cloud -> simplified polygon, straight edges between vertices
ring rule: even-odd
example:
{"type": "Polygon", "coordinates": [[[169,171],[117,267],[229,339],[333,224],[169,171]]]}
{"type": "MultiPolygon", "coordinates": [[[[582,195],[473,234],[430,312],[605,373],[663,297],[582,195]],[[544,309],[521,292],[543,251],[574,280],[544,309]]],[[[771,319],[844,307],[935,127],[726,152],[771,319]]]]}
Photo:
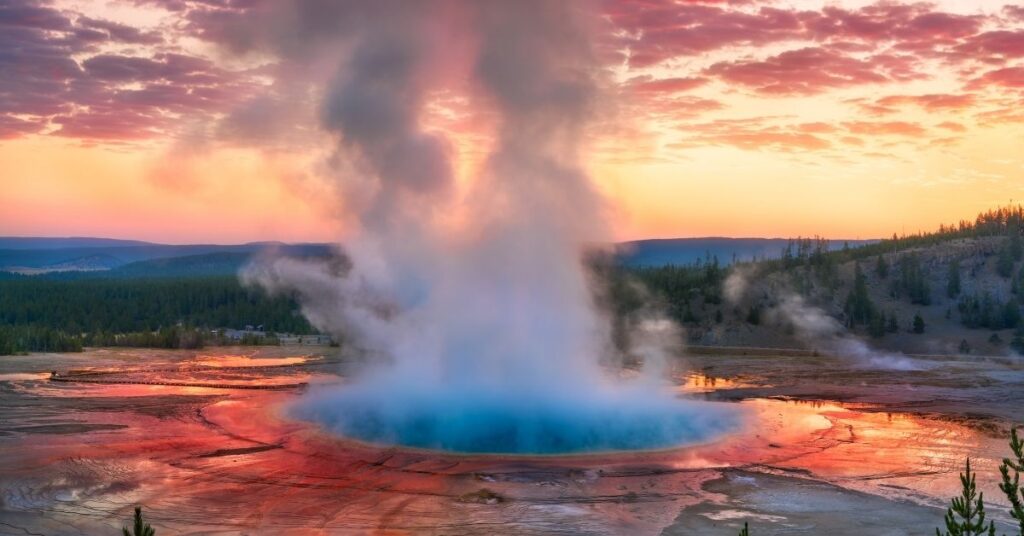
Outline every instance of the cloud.
{"type": "Polygon", "coordinates": [[[616,2],[610,4],[607,13],[615,26],[626,32],[627,37],[622,38],[621,44],[629,49],[629,64],[632,68],[649,66],[677,56],[699,54],[738,44],[759,45],[790,39],[801,32],[802,24],[796,12],[762,6],[757,12],[745,12],[726,7],[692,3],[658,2],[616,2]]]}
{"type": "Polygon", "coordinates": [[[658,94],[669,93],[669,94],[691,90],[706,85],[710,80],[698,77],[678,77],[657,79],[653,79],[649,77],[642,77],[631,80],[627,84],[627,88],[634,92],[647,94],[648,93],[654,93],[658,94]]]}
{"type": "Polygon", "coordinates": [[[928,111],[955,110],[960,110],[972,107],[976,103],[977,99],[976,95],[970,94],[925,94],[923,95],[894,95],[881,98],[876,101],[877,104],[886,107],[890,107],[908,104],[916,105],[928,111]]]}
{"type": "Polygon", "coordinates": [[[182,119],[193,119],[225,111],[257,85],[247,74],[223,69],[209,60],[180,52],[166,46],[163,34],[155,30],[142,30],[119,23],[52,8],[45,4],[28,2],[21,5],[0,5],[0,72],[6,73],[0,80],[0,136],[8,138],[47,131],[56,135],[93,140],[127,141],[170,135],[182,126],[182,119]],[[117,51],[127,46],[131,46],[132,54],[117,51]]]}
{"type": "Polygon", "coordinates": [[[1014,5],[1006,5],[1003,9],[1003,13],[1009,18],[1013,20],[1020,21],[1024,22],[1024,6],[1014,5]]]}
{"type": "Polygon", "coordinates": [[[1006,59],[1021,57],[1024,53],[1024,30],[1018,29],[1014,30],[997,30],[985,32],[971,37],[955,47],[955,53],[966,59],[996,63],[1006,59]]]}
{"type": "Polygon", "coordinates": [[[926,129],[919,124],[905,121],[853,121],[843,123],[849,132],[860,135],[877,136],[896,136],[919,137],[926,135],[926,129]]]}
{"type": "Polygon", "coordinates": [[[877,43],[882,42],[895,43],[896,48],[920,49],[922,45],[934,46],[941,43],[947,43],[975,34],[985,20],[979,16],[954,14],[933,10],[935,6],[925,3],[878,2],[855,10],[846,9],[836,6],[825,7],[820,13],[807,17],[807,28],[817,39],[851,39],[877,43]]]}
{"type": "MultiPolygon", "coordinates": [[[[225,141],[283,145],[280,140],[297,139],[298,120],[313,116],[311,87],[323,87],[363,22],[396,6],[389,1],[367,3],[313,2],[290,12],[278,2],[263,0],[132,0],[135,4],[160,11],[161,25],[142,29],[40,0],[0,5],[0,72],[17,74],[0,78],[0,136],[12,137],[45,132],[66,136],[94,132],[112,140],[122,134],[128,139],[180,136],[183,126],[204,123],[225,141]],[[238,126],[257,116],[274,117],[274,136],[248,136],[238,126]],[[120,128],[84,127],[119,107],[127,117],[120,128]],[[286,61],[315,49],[322,51],[310,62],[286,61]],[[262,113],[252,109],[259,103],[274,103],[275,110],[262,113]],[[234,68],[236,61],[261,64],[255,69],[234,68]],[[205,46],[184,50],[180,45],[198,40],[205,46]],[[284,30],[296,26],[304,28],[301,38],[284,30]],[[203,58],[194,50],[217,51],[203,58]]],[[[960,111],[985,105],[1022,86],[1020,66],[1013,61],[1024,54],[1024,16],[1020,7],[1012,4],[993,14],[957,14],[925,2],[883,1],[857,7],[834,5],[812,8],[757,1],[611,0],[577,7],[598,15],[592,53],[603,69],[623,69],[624,80],[614,92],[623,104],[618,118],[671,122],[729,108],[731,90],[746,89],[761,97],[810,96],[854,88],[879,88],[951,73],[969,89],[991,92],[959,93],[953,88],[922,95],[906,94],[856,102],[861,111],[880,116],[899,113],[903,106],[916,106],[930,112],[960,111]]],[[[822,146],[825,133],[799,129],[779,134],[737,132],[734,141],[745,146],[822,146]]],[[[454,57],[431,65],[427,76],[464,80],[466,75],[450,71],[463,63],[458,46],[449,46],[454,57]]],[[[466,10],[452,2],[435,7],[456,14],[466,10]]]]}
{"type": "Polygon", "coordinates": [[[778,125],[770,123],[770,118],[756,118],[721,120],[702,123],[690,123],[683,125],[680,129],[686,136],[683,141],[675,146],[682,148],[701,146],[710,144],[731,146],[746,150],[774,150],[787,152],[800,151],[816,151],[828,149],[832,146],[831,142],[818,134],[826,132],[829,126],[825,124],[778,125]]]}
{"type": "Polygon", "coordinates": [[[1008,67],[989,71],[974,79],[969,85],[973,88],[979,88],[989,86],[993,86],[1016,89],[1024,88],[1024,67],[1008,67]]]}
{"type": "Polygon", "coordinates": [[[967,128],[962,124],[957,122],[949,121],[945,121],[936,125],[937,127],[945,129],[950,131],[959,133],[966,132],[967,128]]]}
{"type": "Polygon", "coordinates": [[[77,17],[76,21],[82,28],[78,31],[94,31],[111,41],[130,44],[152,45],[164,42],[163,36],[158,32],[152,31],[143,31],[127,25],[105,20],[91,18],[84,15],[77,17]]]}
{"type": "Polygon", "coordinates": [[[829,49],[818,47],[808,47],[802,49],[787,51],[763,60],[743,60],[718,62],[705,69],[704,74],[718,78],[726,83],[749,87],[762,94],[779,95],[808,95],[822,92],[827,89],[869,84],[882,84],[896,80],[913,78],[918,76],[910,66],[910,59],[891,56],[878,56],[863,60],[829,49]]]}

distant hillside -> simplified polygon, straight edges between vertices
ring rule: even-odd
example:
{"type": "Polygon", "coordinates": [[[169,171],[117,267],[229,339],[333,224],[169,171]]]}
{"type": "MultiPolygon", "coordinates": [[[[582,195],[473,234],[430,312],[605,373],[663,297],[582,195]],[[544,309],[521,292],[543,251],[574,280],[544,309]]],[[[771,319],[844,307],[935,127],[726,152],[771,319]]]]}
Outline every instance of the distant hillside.
{"type": "Polygon", "coordinates": [[[851,352],[867,359],[883,359],[885,351],[922,354],[968,354],[1020,356],[1024,349],[1024,206],[1010,206],[983,212],[973,219],[927,233],[899,236],[843,250],[821,240],[805,239],[788,244],[779,258],[731,267],[716,265],[626,266],[619,279],[612,279],[608,294],[622,325],[648,318],[644,304],[652,297],[669,316],[682,324],[691,343],[705,345],[784,347],[802,346],[811,349],[851,352]],[[633,278],[644,286],[624,284],[633,278]]]}
{"type": "Polygon", "coordinates": [[[39,267],[17,266],[8,266],[4,270],[24,275],[37,275],[50,273],[73,272],[86,272],[107,271],[123,264],[119,259],[105,254],[95,254],[66,260],[39,267]]]}
{"type": "Polygon", "coordinates": [[[109,247],[157,245],[149,242],[106,238],[86,237],[0,237],[0,249],[54,249],[77,248],[109,247]]]}
{"type": "Polygon", "coordinates": [[[245,252],[218,252],[214,253],[169,258],[155,259],[130,263],[111,270],[109,274],[112,277],[171,277],[233,275],[252,258],[253,254],[245,252]]]}
{"type": "MultiPolygon", "coordinates": [[[[324,244],[307,244],[289,245],[273,242],[259,242],[231,245],[204,244],[186,245],[167,245],[139,241],[81,237],[61,238],[19,237],[0,237],[0,271],[24,275],[47,275],[60,278],[94,277],[105,271],[111,277],[178,276],[191,275],[221,275],[233,273],[255,254],[272,249],[278,249],[289,255],[327,255],[331,246],[324,244]]],[[[786,239],[708,237],[702,238],[656,239],[621,243],[617,247],[621,259],[626,265],[638,267],[647,266],[687,265],[709,257],[717,257],[720,264],[727,265],[735,261],[747,261],[779,258],[790,240],[786,239]]],[[[852,247],[878,242],[858,240],[845,241],[836,240],[828,242],[829,249],[840,249],[846,242],[852,247]]]]}
{"type": "MultiPolygon", "coordinates": [[[[720,264],[727,265],[735,261],[745,262],[747,261],[780,258],[790,240],[781,238],[742,238],[707,237],[701,238],[653,239],[619,243],[620,257],[626,265],[639,267],[644,266],[686,265],[710,257],[717,257],[720,264]]],[[[827,242],[830,250],[839,250],[847,243],[851,248],[879,241],[876,240],[832,240],[827,242]]]]}
{"type": "MultiPolygon", "coordinates": [[[[73,240],[102,242],[107,239],[34,239],[0,238],[0,244],[20,244],[20,248],[0,249],[0,271],[31,275],[67,272],[93,272],[113,270],[140,262],[210,255],[235,255],[235,260],[269,250],[279,250],[288,255],[325,255],[331,250],[331,246],[324,244],[306,244],[288,245],[268,242],[233,245],[202,244],[198,245],[170,245],[115,241],[116,245],[101,245],[45,248],[43,244],[48,240],[55,246],[63,246],[66,240],[73,240]]],[[[188,264],[198,262],[206,263],[208,259],[191,259],[170,265],[146,264],[127,269],[126,273],[137,275],[144,273],[147,267],[159,271],[166,271],[171,266],[185,271],[188,264]]],[[[222,257],[219,264],[224,270],[227,266],[222,257]]],[[[209,268],[198,271],[207,274],[209,268]]]]}

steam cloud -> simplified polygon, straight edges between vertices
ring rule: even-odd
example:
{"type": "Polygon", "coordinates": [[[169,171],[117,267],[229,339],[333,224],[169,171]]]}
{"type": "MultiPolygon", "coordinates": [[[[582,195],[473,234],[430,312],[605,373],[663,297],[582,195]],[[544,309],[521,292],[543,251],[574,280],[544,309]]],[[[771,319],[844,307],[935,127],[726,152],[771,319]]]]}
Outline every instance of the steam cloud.
{"type": "MultiPolygon", "coordinates": [[[[807,303],[801,295],[783,291],[779,297],[778,304],[767,311],[766,315],[777,324],[788,324],[794,328],[796,336],[806,344],[841,357],[852,358],[858,363],[866,367],[893,370],[920,370],[924,367],[918,362],[903,355],[879,351],[870,347],[866,342],[852,335],[837,321],[820,308],[807,303]]],[[[723,284],[726,299],[734,305],[740,302],[750,287],[750,273],[740,268],[733,271],[723,284]]]]}
{"type": "Polygon", "coordinates": [[[635,338],[650,370],[632,383],[611,380],[597,362],[612,350],[609,319],[594,306],[594,294],[581,260],[587,246],[608,241],[604,202],[580,165],[582,132],[601,99],[601,73],[589,35],[597,21],[580,4],[540,1],[456,3],[384,2],[344,4],[282,3],[273,9],[269,45],[288,60],[313,62],[327,50],[340,52],[338,69],[323,96],[321,126],[336,135],[337,180],[347,208],[356,211],[360,233],[345,243],[350,265],[281,259],[255,264],[243,273],[244,280],[273,290],[295,290],[310,322],[389,363],[366,371],[352,385],[314,392],[293,409],[296,415],[318,421],[343,434],[373,441],[466,451],[563,452],[671,446],[731,428],[731,413],[705,403],[680,401],[657,385],[654,372],[679,338],[673,325],[657,320],[646,321],[635,338]],[[493,149],[466,195],[457,194],[449,143],[439,134],[424,130],[421,119],[432,95],[445,90],[454,76],[464,77],[469,98],[497,118],[493,149]]]}

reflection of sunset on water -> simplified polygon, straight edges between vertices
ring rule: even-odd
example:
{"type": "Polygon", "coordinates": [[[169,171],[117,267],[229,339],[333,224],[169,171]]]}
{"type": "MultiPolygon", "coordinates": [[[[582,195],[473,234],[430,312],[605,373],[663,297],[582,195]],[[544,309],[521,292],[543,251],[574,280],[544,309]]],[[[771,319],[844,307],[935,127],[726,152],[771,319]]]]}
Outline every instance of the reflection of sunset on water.
{"type": "Polygon", "coordinates": [[[209,367],[260,367],[273,366],[294,365],[306,362],[309,358],[308,356],[286,357],[279,357],[275,358],[271,357],[255,358],[250,356],[240,355],[213,355],[211,356],[204,355],[196,357],[194,364],[209,367]]]}
{"type": "MultiPolygon", "coordinates": [[[[230,383],[275,386],[301,381],[345,383],[323,359],[289,355],[194,354],[157,351],[149,356],[104,351],[92,354],[98,369],[112,370],[117,361],[129,358],[135,372],[96,375],[122,381],[183,381],[191,385],[100,384],[38,380],[12,383],[7,395],[27,409],[5,413],[15,421],[0,447],[6,508],[60,509],[65,512],[110,511],[109,517],[92,518],[99,526],[114,527],[121,521],[119,504],[144,503],[152,519],[173,527],[215,531],[220,519],[232,526],[270,532],[317,517],[331,530],[366,531],[388,526],[414,530],[456,524],[521,523],[525,526],[565,525],[582,529],[594,522],[632,533],[656,533],[672,521],[681,508],[707,508],[734,492],[802,482],[823,482],[885,498],[938,507],[955,493],[964,458],[970,455],[992,509],[999,507],[994,468],[1006,442],[937,414],[890,411],[878,403],[772,397],[736,398],[744,423],[736,433],[689,447],[654,451],[561,456],[464,455],[374,446],[330,434],[317,426],[288,418],[289,406],[303,390],[230,389],[230,383]],[[504,499],[498,506],[472,502],[474,494],[485,487],[504,499]],[[238,368],[212,368],[199,363],[218,358],[238,368]],[[253,368],[250,361],[278,365],[253,368]]],[[[675,376],[679,395],[728,399],[782,383],[784,373],[739,377],[728,372],[734,358],[748,371],[751,358],[714,357],[715,373],[682,373],[675,376]]],[[[759,516],[735,505],[707,514],[715,519],[744,514],[755,520],[759,516]]],[[[77,368],[78,356],[70,356],[65,364],[77,368]]]]}

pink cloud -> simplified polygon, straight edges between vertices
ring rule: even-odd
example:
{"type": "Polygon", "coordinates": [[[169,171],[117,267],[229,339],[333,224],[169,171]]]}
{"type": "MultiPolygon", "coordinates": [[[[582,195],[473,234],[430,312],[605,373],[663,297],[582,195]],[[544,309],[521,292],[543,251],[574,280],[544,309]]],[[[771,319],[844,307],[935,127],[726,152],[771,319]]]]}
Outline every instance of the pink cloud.
{"type": "Polygon", "coordinates": [[[708,84],[708,79],[697,77],[673,77],[675,78],[653,79],[648,78],[632,81],[627,86],[635,92],[648,93],[671,93],[691,90],[702,86],[708,84]]]}
{"type": "Polygon", "coordinates": [[[955,122],[951,121],[945,121],[936,125],[937,127],[945,129],[950,131],[959,133],[966,132],[967,128],[960,123],[955,122]]]}
{"type": "Polygon", "coordinates": [[[850,133],[861,135],[880,136],[896,136],[919,137],[926,135],[926,131],[920,124],[904,121],[854,121],[842,123],[850,133]]]}
{"type": "Polygon", "coordinates": [[[1007,67],[986,72],[969,83],[970,87],[978,88],[988,86],[997,86],[1007,88],[1024,88],[1024,67],[1007,67]]]}
{"type": "Polygon", "coordinates": [[[614,25],[629,35],[619,43],[630,49],[629,64],[633,67],[650,66],[672,57],[698,54],[736,44],[758,45],[789,39],[803,28],[796,12],[768,7],[763,7],[752,13],[737,10],[731,5],[721,6],[691,3],[655,2],[614,2],[609,4],[607,14],[614,25]]]}
{"type": "Polygon", "coordinates": [[[985,32],[971,37],[955,48],[956,52],[967,59],[978,59],[990,61],[998,61],[1009,58],[1017,58],[1024,57],[1024,30],[1018,29],[1014,30],[1000,30],[985,32]]]}
{"type": "Polygon", "coordinates": [[[205,59],[174,51],[159,32],[141,30],[122,24],[27,2],[19,6],[0,5],[0,81],[0,136],[9,138],[39,132],[53,125],[55,135],[108,140],[132,140],[165,135],[181,125],[166,115],[201,116],[227,111],[256,87],[247,74],[228,71],[205,59]],[[131,55],[99,52],[114,49],[113,44],[130,45],[131,55]]]}
{"type": "Polygon", "coordinates": [[[706,75],[717,77],[727,83],[750,87],[759,93],[784,95],[815,94],[830,88],[840,88],[858,85],[887,83],[896,78],[904,78],[906,74],[894,75],[893,68],[872,60],[862,60],[820,47],[810,47],[788,51],[764,60],[745,60],[715,63],[704,71],[706,75]]]}
{"type": "Polygon", "coordinates": [[[876,101],[877,104],[884,107],[890,107],[909,104],[915,105],[929,111],[952,110],[959,110],[971,107],[976,103],[977,99],[975,95],[971,94],[925,94],[923,95],[894,95],[881,98],[876,101]]]}
{"type": "Polygon", "coordinates": [[[801,151],[818,151],[830,148],[832,143],[818,134],[827,132],[829,126],[825,124],[808,123],[792,126],[771,124],[772,118],[753,117],[744,119],[718,120],[704,123],[686,124],[679,128],[687,137],[676,146],[687,148],[708,145],[725,145],[747,150],[773,150],[786,152],[801,151]]]}

